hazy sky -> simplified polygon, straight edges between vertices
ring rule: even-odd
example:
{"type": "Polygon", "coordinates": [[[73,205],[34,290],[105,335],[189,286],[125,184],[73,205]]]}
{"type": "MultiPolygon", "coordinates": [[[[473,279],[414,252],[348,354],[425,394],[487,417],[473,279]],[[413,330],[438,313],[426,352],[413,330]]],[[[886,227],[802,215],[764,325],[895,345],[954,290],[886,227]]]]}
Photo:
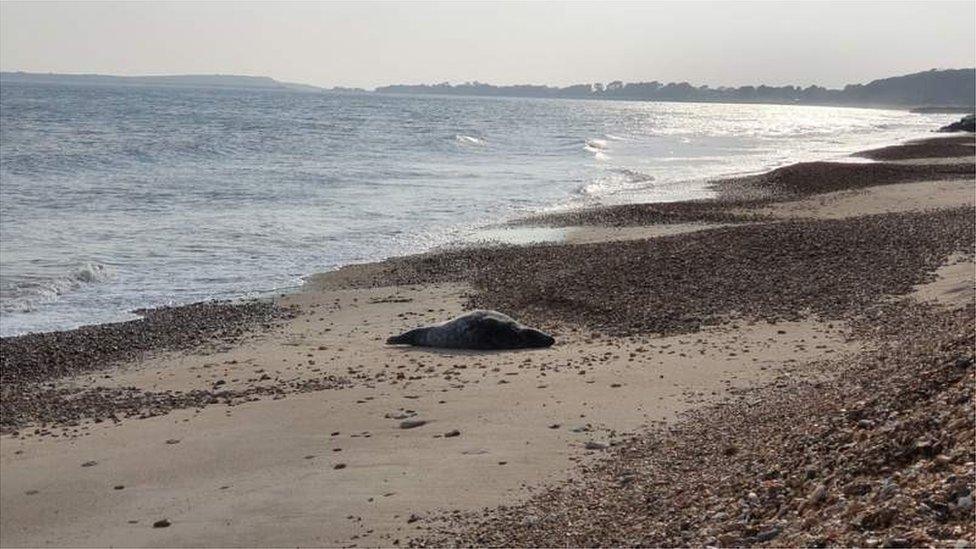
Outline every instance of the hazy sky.
{"type": "Polygon", "coordinates": [[[338,85],[372,87],[385,84],[475,80],[500,84],[523,83],[567,84],[585,82],[660,80],[714,85],[787,84],[836,86],[932,68],[956,68],[976,65],[973,24],[976,19],[976,1],[955,2],[821,2],[459,3],[400,2],[392,3],[81,3],[0,2],[0,67],[4,70],[135,75],[205,73],[264,75],[282,80],[329,86],[338,85]]]}

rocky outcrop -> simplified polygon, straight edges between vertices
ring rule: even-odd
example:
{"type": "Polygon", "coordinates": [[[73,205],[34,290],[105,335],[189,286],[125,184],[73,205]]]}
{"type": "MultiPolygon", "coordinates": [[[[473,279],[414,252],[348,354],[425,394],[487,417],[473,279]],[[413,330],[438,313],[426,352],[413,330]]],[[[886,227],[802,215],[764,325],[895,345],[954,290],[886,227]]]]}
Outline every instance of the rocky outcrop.
{"type": "Polygon", "coordinates": [[[943,127],[938,131],[943,132],[956,132],[960,131],[971,132],[976,132],[976,114],[970,114],[955,122],[943,127]]]}

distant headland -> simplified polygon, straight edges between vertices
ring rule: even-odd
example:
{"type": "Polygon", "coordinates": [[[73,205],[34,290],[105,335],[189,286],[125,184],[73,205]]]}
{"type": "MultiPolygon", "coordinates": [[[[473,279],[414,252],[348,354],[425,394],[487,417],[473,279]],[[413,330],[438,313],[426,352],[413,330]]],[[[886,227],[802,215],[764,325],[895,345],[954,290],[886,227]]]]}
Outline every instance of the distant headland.
{"type": "MultiPolygon", "coordinates": [[[[891,107],[915,108],[921,111],[939,111],[972,112],[976,96],[976,67],[927,71],[875,80],[865,84],[849,84],[840,89],[831,89],[820,86],[755,86],[725,87],[695,86],[689,83],[633,82],[586,83],[562,87],[542,85],[521,85],[499,86],[479,82],[426,84],[400,84],[378,87],[372,93],[464,96],[690,102],[756,103],[891,107]]],[[[229,75],[116,76],[89,74],[82,75],[68,74],[16,72],[0,72],[0,82],[7,83],[217,88],[294,91],[316,93],[371,93],[362,88],[336,87],[330,88],[279,81],[269,77],[229,75]]]]}
{"type": "Polygon", "coordinates": [[[127,86],[150,87],[195,88],[214,88],[322,92],[328,90],[319,87],[289,82],[281,82],[267,76],[244,76],[229,74],[186,74],[151,76],[115,76],[103,74],[68,74],[29,72],[0,72],[0,83],[39,84],[57,84],[86,86],[127,86]]]}
{"type": "Polygon", "coordinates": [[[56,84],[71,85],[97,85],[159,87],[178,87],[281,90],[316,92],[328,91],[323,88],[304,84],[282,82],[269,77],[259,76],[223,75],[219,74],[209,75],[170,75],[148,76],[123,76],[92,74],[73,74],[14,72],[0,72],[0,83],[56,84]]]}

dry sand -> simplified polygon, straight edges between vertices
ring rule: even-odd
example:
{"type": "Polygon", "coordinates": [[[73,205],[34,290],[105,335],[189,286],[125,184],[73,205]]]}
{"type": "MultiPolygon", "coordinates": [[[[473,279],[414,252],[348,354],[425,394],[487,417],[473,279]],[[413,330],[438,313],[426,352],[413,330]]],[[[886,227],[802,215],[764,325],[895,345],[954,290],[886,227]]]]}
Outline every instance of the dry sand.
{"type": "Polygon", "coordinates": [[[861,215],[867,215],[941,209],[955,207],[962,205],[976,206],[976,191],[972,180],[952,180],[948,181],[927,181],[871,187],[864,189],[839,191],[817,195],[795,201],[775,203],[758,210],[777,219],[794,218],[839,219],[861,215]]]}
{"type": "Polygon", "coordinates": [[[96,425],[76,439],[4,439],[0,452],[4,475],[0,524],[4,545],[284,545],[389,544],[414,529],[408,518],[438,509],[469,509],[500,504],[520,495],[522,486],[562,477],[576,459],[600,452],[584,449],[587,442],[606,443],[745,385],[768,379],[785,360],[803,361],[855,349],[840,326],[829,329],[814,322],[720,328],[693,336],[614,340],[567,331],[554,349],[503,353],[450,352],[386,347],[381,342],[388,334],[460,312],[465,287],[442,286],[351,290],[311,290],[283,298],[305,312],[281,331],[217,355],[180,354],[122,367],[111,379],[73,379],[74,386],[134,386],[151,390],[204,388],[222,379],[232,386],[260,376],[315,376],[318,369],[350,377],[354,387],[180,412],[154,418],[96,425]],[[407,409],[431,423],[405,431],[393,417],[407,409]],[[165,518],[173,522],[169,528],[151,528],[152,523],[165,518]],[[441,435],[456,429],[461,436],[445,438],[441,435]]]}
{"type": "Polygon", "coordinates": [[[973,303],[976,292],[976,264],[971,257],[966,257],[961,254],[954,254],[935,273],[935,280],[928,283],[917,286],[911,297],[922,302],[933,302],[951,308],[959,308],[973,303]]]}

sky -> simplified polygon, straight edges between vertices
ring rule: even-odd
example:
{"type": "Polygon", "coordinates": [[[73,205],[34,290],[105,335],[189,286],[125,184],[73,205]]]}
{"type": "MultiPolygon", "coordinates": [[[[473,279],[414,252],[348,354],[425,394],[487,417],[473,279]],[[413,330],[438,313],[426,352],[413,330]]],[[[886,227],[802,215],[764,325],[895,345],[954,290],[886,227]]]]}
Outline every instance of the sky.
{"type": "Polygon", "coordinates": [[[9,71],[146,75],[173,74],[242,74],[323,86],[372,87],[394,83],[483,82],[498,84],[528,83],[556,85],[614,81],[684,81],[715,86],[813,84],[835,87],[933,68],[956,68],[976,66],[976,41],[972,30],[976,15],[976,1],[954,2],[824,2],[517,2],[325,2],[321,3],[195,2],[0,2],[0,70],[9,71]]]}

